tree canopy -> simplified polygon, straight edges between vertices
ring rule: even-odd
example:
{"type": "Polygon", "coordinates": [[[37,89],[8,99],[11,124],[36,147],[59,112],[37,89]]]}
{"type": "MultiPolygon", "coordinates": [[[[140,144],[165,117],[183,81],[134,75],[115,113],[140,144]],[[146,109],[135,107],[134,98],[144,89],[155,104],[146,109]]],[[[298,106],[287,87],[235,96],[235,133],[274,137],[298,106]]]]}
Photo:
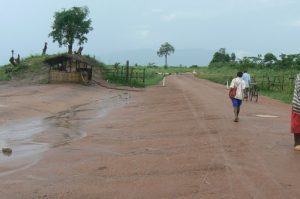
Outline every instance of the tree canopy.
{"type": "Polygon", "coordinates": [[[89,9],[86,7],[72,7],[72,8],[68,10],[64,9],[60,12],[55,12],[54,17],[54,21],[52,27],[52,32],[48,35],[53,38],[53,42],[58,42],[59,46],[68,46],[68,54],[72,54],[73,45],[76,40],[77,40],[79,46],[80,45],[84,44],[88,40],[86,36],[93,28],[91,26],[91,19],[87,19],[89,13],[89,9]]]}
{"type": "Polygon", "coordinates": [[[175,48],[170,44],[168,42],[164,42],[166,43],[162,44],[157,53],[158,56],[160,57],[164,56],[165,58],[165,67],[169,66],[168,65],[167,62],[167,58],[170,54],[175,52],[175,48]]]}
{"type": "Polygon", "coordinates": [[[236,58],[236,57],[234,53],[233,53],[231,58],[229,55],[228,53],[227,55],[225,48],[221,48],[218,52],[214,53],[213,58],[211,61],[211,63],[222,62],[229,62],[233,59],[234,61],[236,58]]]}
{"type": "Polygon", "coordinates": [[[272,62],[272,63],[277,61],[277,59],[275,55],[271,53],[266,53],[264,56],[264,61],[265,63],[272,62]]]}
{"type": "Polygon", "coordinates": [[[291,68],[300,69],[300,54],[282,54],[277,58],[274,54],[269,52],[264,55],[260,54],[256,56],[245,56],[242,58],[237,58],[235,54],[236,53],[231,53],[231,57],[230,55],[226,53],[225,48],[221,48],[218,52],[215,52],[213,57],[209,65],[209,67],[213,67],[212,68],[216,67],[228,66],[237,68],[241,70],[252,68],[273,68],[280,69],[291,68]]]}

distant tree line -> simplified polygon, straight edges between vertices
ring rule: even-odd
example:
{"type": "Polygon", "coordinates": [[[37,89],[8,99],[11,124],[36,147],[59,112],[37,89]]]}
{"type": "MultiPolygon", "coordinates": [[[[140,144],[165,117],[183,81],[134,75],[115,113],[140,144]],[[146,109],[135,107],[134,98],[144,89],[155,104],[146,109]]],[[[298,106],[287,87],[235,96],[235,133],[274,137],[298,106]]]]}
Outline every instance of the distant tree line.
{"type": "Polygon", "coordinates": [[[277,68],[284,69],[291,68],[300,69],[300,54],[282,54],[277,57],[273,54],[271,53],[267,53],[264,55],[259,54],[259,55],[251,57],[246,57],[246,56],[241,59],[237,59],[235,53],[231,53],[230,55],[227,53],[225,48],[221,48],[218,52],[215,52],[211,61],[209,65],[209,67],[221,67],[225,65],[228,65],[233,67],[254,68],[277,68]]]}

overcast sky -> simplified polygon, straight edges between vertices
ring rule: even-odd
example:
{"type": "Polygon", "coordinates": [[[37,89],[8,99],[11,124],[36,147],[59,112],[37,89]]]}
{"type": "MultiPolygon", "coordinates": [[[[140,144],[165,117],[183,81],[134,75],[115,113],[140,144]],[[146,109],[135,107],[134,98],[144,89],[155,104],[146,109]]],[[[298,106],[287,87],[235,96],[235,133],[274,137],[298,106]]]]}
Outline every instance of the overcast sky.
{"type": "Polygon", "coordinates": [[[272,52],[278,55],[282,53],[300,53],[300,0],[294,0],[25,0],[1,0],[0,13],[1,31],[0,44],[0,64],[7,63],[12,49],[23,57],[28,55],[41,53],[44,42],[48,41],[48,53],[65,52],[66,48],[59,48],[57,43],[52,43],[52,38],[47,38],[52,26],[54,12],[59,11],[63,8],[70,8],[74,6],[88,6],[94,30],[88,34],[88,42],[84,47],[84,52],[98,56],[104,53],[118,51],[142,49],[152,49],[157,50],[163,42],[167,41],[177,49],[201,48],[215,51],[222,47],[234,52],[240,57],[245,56],[254,56],[268,52],[272,52]]]}

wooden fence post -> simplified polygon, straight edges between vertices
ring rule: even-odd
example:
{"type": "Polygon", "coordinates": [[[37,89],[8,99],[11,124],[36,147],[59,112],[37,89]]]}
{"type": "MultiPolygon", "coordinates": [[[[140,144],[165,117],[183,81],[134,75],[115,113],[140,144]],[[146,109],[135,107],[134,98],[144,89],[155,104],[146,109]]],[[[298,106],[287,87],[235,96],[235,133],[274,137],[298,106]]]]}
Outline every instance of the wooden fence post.
{"type": "Polygon", "coordinates": [[[124,79],[123,74],[124,67],[122,65],[121,70],[120,76],[122,80],[124,79]]]}
{"type": "Polygon", "coordinates": [[[143,72],[143,84],[145,84],[145,71],[146,69],[144,67],[143,72]]]}
{"type": "Polygon", "coordinates": [[[282,84],[281,89],[283,92],[284,88],[284,74],[282,77],[282,84]]]}
{"type": "Polygon", "coordinates": [[[130,86],[132,84],[132,80],[133,72],[134,68],[131,68],[130,75],[130,86]]]}
{"type": "Polygon", "coordinates": [[[126,81],[128,84],[129,76],[129,60],[127,60],[126,63],[126,81]]]}

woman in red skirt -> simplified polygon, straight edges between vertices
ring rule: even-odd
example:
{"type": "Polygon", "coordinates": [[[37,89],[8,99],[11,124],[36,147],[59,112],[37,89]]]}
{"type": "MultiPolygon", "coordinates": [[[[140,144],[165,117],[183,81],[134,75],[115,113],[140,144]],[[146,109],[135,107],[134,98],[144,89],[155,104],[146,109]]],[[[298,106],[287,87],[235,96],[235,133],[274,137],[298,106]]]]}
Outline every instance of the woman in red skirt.
{"type": "Polygon", "coordinates": [[[294,94],[292,103],[292,107],[291,124],[291,131],[294,135],[294,139],[295,143],[294,144],[295,150],[300,151],[300,74],[298,74],[296,79],[295,84],[294,94]]]}

